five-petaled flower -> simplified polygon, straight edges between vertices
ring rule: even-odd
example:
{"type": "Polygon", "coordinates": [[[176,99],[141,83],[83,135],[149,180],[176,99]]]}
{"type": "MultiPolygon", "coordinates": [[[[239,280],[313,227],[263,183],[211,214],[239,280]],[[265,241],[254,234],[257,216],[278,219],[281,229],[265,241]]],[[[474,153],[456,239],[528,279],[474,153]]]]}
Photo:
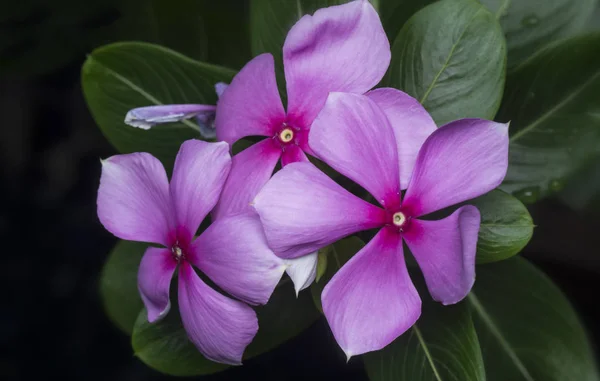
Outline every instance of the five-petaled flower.
{"type": "MultiPolygon", "coordinates": [[[[283,47],[283,60],[287,92],[287,112],[283,106],[276,83],[274,60],[271,54],[262,54],[251,60],[234,78],[229,86],[222,90],[216,109],[215,126],[217,139],[233,144],[244,137],[257,136],[266,138],[234,156],[230,175],[224,187],[221,198],[212,213],[215,217],[253,210],[249,204],[271,176],[280,159],[283,166],[293,162],[308,162],[305,153],[312,154],[308,137],[312,123],[325,102],[328,94],[333,91],[363,94],[377,84],[385,74],[391,58],[390,46],[377,12],[367,0],[357,0],[346,4],[320,9],[313,15],[304,15],[289,31],[283,47]]],[[[167,105],[131,110],[128,122],[145,127],[161,122],[168,122],[199,115],[211,111],[214,106],[196,105],[167,105]]],[[[317,252],[299,259],[286,260],[289,274],[294,282],[297,292],[311,284],[316,274],[317,252]]]]}
{"type": "Polygon", "coordinates": [[[372,240],[335,274],[322,293],[323,309],[336,339],[348,357],[383,348],[413,325],[420,315],[421,301],[410,279],[403,255],[403,240],[407,244],[421,269],[432,298],[445,304],[457,303],[467,295],[474,283],[476,245],[480,222],[479,212],[475,206],[463,206],[441,221],[422,218],[431,213],[484,194],[500,184],[506,173],[508,161],[508,125],[479,119],[466,119],[455,121],[437,129],[431,117],[415,99],[395,89],[378,89],[363,95],[332,93],[312,126],[309,143],[315,154],[336,170],[366,189],[382,207],[377,207],[351,194],[309,163],[292,163],[276,173],[253,201],[261,219],[270,247],[282,258],[295,258],[305,255],[356,232],[375,228],[380,229],[372,240]]]}
{"type": "Polygon", "coordinates": [[[197,229],[216,203],[232,165],[227,143],[209,143],[196,140],[190,140],[183,143],[178,154],[170,183],[162,164],[150,154],[140,153],[113,156],[103,161],[97,204],[100,221],[112,233],[121,239],[155,243],[164,247],[148,247],[141,262],[138,275],[138,287],[148,313],[148,320],[153,323],[165,315],[170,309],[169,291],[171,279],[178,267],[178,303],[182,321],[189,338],[203,355],[214,361],[230,364],[240,364],[245,347],[251,342],[258,329],[257,317],[253,309],[240,301],[230,299],[205,284],[193,269],[194,265],[223,290],[248,304],[266,304],[285,268],[283,261],[275,256],[266,243],[260,222],[255,214],[244,214],[223,217],[216,220],[194,240],[197,229]]]}

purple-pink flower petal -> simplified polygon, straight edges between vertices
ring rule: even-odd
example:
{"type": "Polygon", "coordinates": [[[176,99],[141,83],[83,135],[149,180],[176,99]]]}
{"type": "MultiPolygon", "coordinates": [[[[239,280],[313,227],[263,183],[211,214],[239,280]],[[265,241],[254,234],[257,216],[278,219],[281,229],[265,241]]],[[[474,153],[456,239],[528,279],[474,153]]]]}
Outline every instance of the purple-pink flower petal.
{"type": "Polygon", "coordinates": [[[419,153],[412,177],[406,193],[403,207],[415,218],[479,196],[499,186],[506,174],[508,163],[508,125],[480,119],[462,119],[448,124],[438,129],[426,140],[419,153]]]}
{"type": "Polygon", "coordinates": [[[281,259],[276,256],[268,247],[258,216],[254,212],[222,218],[212,223],[194,242],[188,260],[196,266],[222,289],[237,298],[252,304],[266,304],[284,272],[286,267],[281,259]]]}
{"type": "Polygon", "coordinates": [[[288,145],[283,152],[282,157],[282,166],[295,162],[307,162],[309,161],[306,155],[300,147],[296,145],[288,145]]]}
{"type": "Polygon", "coordinates": [[[98,193],[97,204],[98,217],[105,228],[117,237],[127,240],[160,243],[166,246],[168,242],[168,233],[173,224],[168,179],[164,168],[158,159],[147,153],[134,153],[123,155],[116,155],[102,161],[102,171],[98,193]]]}
{"type": "Polygon", "coordinates": [[[323,310],[336,340],[348,357],[380,349],[389,344],[413,325],[421,314],[421,300],[408,274],[403,254],[401,238],[397,233],[388,228],[384,228],[361,250],[337,272],[325,288],[322,294],[323,310]]]}
{"type": "Polygon", "coordinates": [[[256,57],[246,64],[234,78],[219,100],[217,107],[215,123],[218,140],[223,140],[230,144],[246,136],[273,136],[285,120],[285,112],[281,101],[276,82],[273,56],[269,54],[263,54],[256,57]]]}
{"type": "Polygon", "coordinates": [[[370,89],[379,82],[387,70],[391,58],[390,46],[377,12],[368,1],[360,0],[337,6],[333,6],[315,11],[313,16],[305,15],[292,27],[286,38],[283,49],[285,76],[287,84],[288,102],[288,114],[296,124],[308,128],[326,100],[328,93],[333,91],[363,93],[370,89]]]}
{"type": "Polygon", "coordinates": [[[386,216],[383,210],[356,197],[336,183],[310,163],[292,163],[277,172],[258,194],[254,201],[254,206],[261,219],[269,245],[277,255],[283,258],[294,258],[311,253],[353,233],[381,226],[385,221],[386,216]]]}
{"type": "Polygon", "coordinates": [[[266,139],[249,147],[236,155],[232,159],[232,165],[230,174],[226,182],[219,200],[212,212],[213,219],[216,219],[244,212],[253,211],[250,204],[259,191],[271,177],[275,167],[281,155],[281,151],[271,139],[266,139]]]}
{"type": "Polygon", "coordinates": [[[404,234],[404,238],[424,275],[427,286],[434,300],[441,302],[446,305],[459,302],[470,292],[475,280],[475,267],[476,247],[480,223],[480,213],[476,207],[468,205],[460,208],[451,215],[441,220],[434,221],[413,219],[409,228],[404,234]]]}
{"type": "Polygon", "coordinates": [[[138,273],[138,287],[140,294],[148,313],[148,321],[152,323],[165,316],[168,312],[170,308],[170,302],[169,295],[171,280],[177,264],[170,250],[162,248],[156,248],[150,247],[146,251],[141,261],[138,273]]]}
{"type": "Polygon", "coordinates": [[[309,144],[316,155],[337,171],[356,182],[372,194],[380,204],[386,207],[400,206],[400,189],[398,163],[394,133],[385,115],[377,105],[366,96],[347,93],[331,93],[327,99],[325,105],[313,123],[309,137],[309,144]]]}
{"type": "Polygon", "coordinates": [[[285,259],[284,262],[287,267],[286,272],[292,281],[297,295],[302,290],[310,286],[316,277],[318,260],[318,251],[304,256],[292,259],[285,259]]]}
{"type": "Polygon", "coordinates": [[[218,200],[230,170],[231,166],[231,159],[228,146],[225,142],[209,143],[198,140],[188,140],[182,144],[175,162],[170,188],[177,222],[179,226],[184,226],[193,236],[202,221],[213,208],[218,200]]]}
{"type": "Polygon", "coordinates": [[[129,111],[126,115],[124,122],[132,127],[136,127],[147,130],[155,125],[165,123],[172,123],[187,119],[200,115],[215,115],[216,106],[212,105],[192,104],[175,104],[173,105],[161,105],[136,108],[129,111]]]}
{"type": "Polygon", "coordinates": [[[203,282],[195,272],[191,265],[183,261],[179,269],[178,295],[179,307],[183,325],[191,341],[205,357],[213,361],[233,365],[240,365],[245,348],[251,342],[258,330],[258,323],[256,315],[252,308],[241,302],[233,300],[212,289],[203,282]]]}
{"type": "Polygon", "coordinates": [[[402,189],[406,189],[408,185],[417,157],[419,150],[429,135],[430,135],[436,130],[437,126],[429,114],[418,101],[407,94],[401,91],[391,88],[381,88],[368,92],[366,95],[379,106],[379,107],[386,115],[394,132],[397,147],[400,176],[400,182],[402,189]]]}

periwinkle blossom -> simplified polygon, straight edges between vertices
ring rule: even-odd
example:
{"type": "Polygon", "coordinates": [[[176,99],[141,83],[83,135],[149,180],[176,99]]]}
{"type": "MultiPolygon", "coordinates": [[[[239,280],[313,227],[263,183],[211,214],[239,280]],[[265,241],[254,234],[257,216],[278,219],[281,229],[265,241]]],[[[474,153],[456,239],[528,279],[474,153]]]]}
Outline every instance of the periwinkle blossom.
{"type": "Polygon", "coordinates": [[[178,268],[178,303],[183,325],[191,341],[205,357],[214,361],[230,364],[240,364],[244,350],[259,329],[256,314],[246,303],[265,305],[284,271],[284,264],[267,246],[260,222],[255,215],[228,216],[215,221],[194,240],[197,229],[216,203],[232,166],[227,143],[209,143],[197,140],[190,140],[183,143],[177,156],[170,184],[164,168],[158,160],[147,152],[112,156],[102,162],[102,172],[97,202],[99,219],[106,229],[118,237],[127,240],[155,243],[162,247],[149,247],[142,258],[138,274],[138,287],[148,313],[148,322],[154,322],[166,315],[170,308],[169,291],[171,279],[178,268]],[[241,301],[230,299],[204,283],[194,269],[194,265],[218,286],[241,301]]]}
{"type": "Polygon", "coordinates": [[[422,272],[429,291],[434,299],[445,304],[457,303],[467,295],[474,283],[476,245],[480,223],[480,214],[476,207],[469,205],[460,207],[449,216],[439,220],[423,218],[431,213],[484,194],[500,184],[506,173],[508,158],[508,125],[480,119],[466,119],[455,121],[437,129],[432,119],[416,100],[395,89],[379,89],[364,95],[332,93],[312,126],[309,143],[315,154],[336,170],[366,189],[382,207],[378,207],[351,194],[309,163],[292,163],[276,173],[255,198],[254,205],[261,219],[270,247],[282,258],[298,258],[356,232],[371,229],[379,229],[372,240],[338,271],[324,289],[322,299],[324,312],[337,341],[348,357],[383,348],[413,325],[420,316],[421,300],[409,276],[403,254],[403,241],[408,245],[422,272]],[[403,198],[400,191],[407,188],[403,198]]]}

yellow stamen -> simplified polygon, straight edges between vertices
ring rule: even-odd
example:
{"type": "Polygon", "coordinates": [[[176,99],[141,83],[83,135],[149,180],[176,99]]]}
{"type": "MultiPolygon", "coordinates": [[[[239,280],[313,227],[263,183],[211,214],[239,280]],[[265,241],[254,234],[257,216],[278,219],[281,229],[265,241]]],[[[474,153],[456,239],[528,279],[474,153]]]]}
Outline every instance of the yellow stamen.
{"type": "Polygon", "coordinates": [[[287,143],[291,141],[294,137],[294,135],[293,130],[287,128],[283,130],[282,130],[279,135],[279,138],[282,142],[287,143]]]}
{"type": "Polygon", "coordinates": [[[393,224],[399,227],[401,227],[405,223],[407,219],[405,215],[401,212],[398,212],[393,215],[393,224]]]}

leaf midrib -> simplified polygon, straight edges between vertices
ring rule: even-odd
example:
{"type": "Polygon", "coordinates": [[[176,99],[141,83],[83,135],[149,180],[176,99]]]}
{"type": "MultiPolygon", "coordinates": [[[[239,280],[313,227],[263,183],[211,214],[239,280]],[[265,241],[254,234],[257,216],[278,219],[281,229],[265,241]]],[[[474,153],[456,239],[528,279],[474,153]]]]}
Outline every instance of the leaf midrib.
{"type": "Polygon", "coordinates": [[[469,20],[461,34],[455,43],[453,44],[451,49],[446,60],[434,78],[423,96],[419,101],[422,105],[426,101],[431,92],[437,83],[442,73],[447,69],[449,62],[453,55],[455,50],[460,42],[461,42],[466,32],[477,15],[482,11],[483,7],[481,4],[481,8],[477,10],[469,20]]]}
{"type": "Polygon", "coordinates": [[[437,381],[443,381],[435,365],[433,358],[430,353],[426,343],[423,338],[420,330],[416,324],[412,326],[412,328],[416,335],[428,361],[431,368],[437,381]]]}
{"type": "Polygon", "coordinates": [[[594,75],[587,80],[570,94],[562,100],[533,122],[516,133],[510,138],[510,143],[517,141],[521,137],[529,133],[539,125],[549,118],[556,112],[565,106],[575,98],[591,84],[600,76],[600,70],[597,70],[594,75]]]}
{"type": "Polygon", "coordinates": [[[501,332],[478,299],[472,290],[467,297],[468,300],[492,334],[498,341],[500,345],[505,351],[523,377],[528,381],[535,381],[519,358],[514,350],[508,342],[503,336],[501,332]]]}

